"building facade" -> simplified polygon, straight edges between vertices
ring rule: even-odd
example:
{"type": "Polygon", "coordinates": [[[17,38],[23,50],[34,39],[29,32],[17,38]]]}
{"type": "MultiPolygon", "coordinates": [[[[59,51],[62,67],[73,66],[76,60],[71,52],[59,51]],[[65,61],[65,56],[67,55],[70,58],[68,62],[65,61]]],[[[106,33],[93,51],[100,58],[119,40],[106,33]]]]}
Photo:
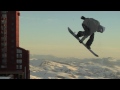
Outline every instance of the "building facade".
{"type": "Polygon", "coordinates": [[[29,61],[29,51],[24,49],[19,46],[19,20],[20,12],[18,11],[0,11],[0,15],[1,19],[0,24],[0,75],[2,76],[11,75],[11,73],[14,77],[15,78],[22,79],[20,78],[24,79],[28,79],[30,78],[29,61]]]}

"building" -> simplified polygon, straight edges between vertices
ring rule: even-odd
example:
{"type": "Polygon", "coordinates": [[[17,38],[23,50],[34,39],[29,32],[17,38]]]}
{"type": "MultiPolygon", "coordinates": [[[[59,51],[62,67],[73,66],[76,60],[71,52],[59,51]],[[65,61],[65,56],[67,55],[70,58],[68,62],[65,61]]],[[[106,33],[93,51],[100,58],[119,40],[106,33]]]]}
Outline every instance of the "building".
{"type": "Polygon", "coordinates": [[[22,79],[20,78],[25,79],[30,79],[29,61],[29,51],[24,49],[19,46],[19,20],[20,12],[18,11],[0,11],[0,15],[1,19],[0,24],[0,76],[7,76],[12,74],[14,77],[15,78],[22,79]]]}

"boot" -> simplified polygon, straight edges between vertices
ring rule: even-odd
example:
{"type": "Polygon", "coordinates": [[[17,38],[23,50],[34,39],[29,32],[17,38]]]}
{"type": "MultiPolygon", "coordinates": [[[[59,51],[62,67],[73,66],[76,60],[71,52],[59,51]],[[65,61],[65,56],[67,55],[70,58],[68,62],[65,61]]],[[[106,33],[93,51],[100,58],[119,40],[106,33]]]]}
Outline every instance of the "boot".
{"type": "Polygon", "coordinates": [[[91,47],[90,46],[86,44],[85,46],[89,49],[91,49],[91,47]]]}

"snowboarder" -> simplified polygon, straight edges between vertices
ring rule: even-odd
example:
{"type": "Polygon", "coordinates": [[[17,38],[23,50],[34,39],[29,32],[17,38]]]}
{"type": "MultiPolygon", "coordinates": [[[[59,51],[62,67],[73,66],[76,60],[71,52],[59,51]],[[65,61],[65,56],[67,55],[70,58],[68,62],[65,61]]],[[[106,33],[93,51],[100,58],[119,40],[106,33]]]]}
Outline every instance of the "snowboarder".
{"type": "Polygon", "coordinates": [[[81,44],[89,35],[90,37],[86,43],[87,44],[85,44],[88,49],[92,49],[90,47],[92,43],[94,40],[94,34],[96,31],[99,32],[103,33],[105,30],[105,26],[104,28],[101,24],[100,26],[100,22],[92,18],[87,18],[83,16],[81,16],[81,19],[84,20],[82,24],[82,26],[84,30],[85,31],[79,31],[76,36],[78,38],[83,36],[83,37],[80,42],[81,44]]]}

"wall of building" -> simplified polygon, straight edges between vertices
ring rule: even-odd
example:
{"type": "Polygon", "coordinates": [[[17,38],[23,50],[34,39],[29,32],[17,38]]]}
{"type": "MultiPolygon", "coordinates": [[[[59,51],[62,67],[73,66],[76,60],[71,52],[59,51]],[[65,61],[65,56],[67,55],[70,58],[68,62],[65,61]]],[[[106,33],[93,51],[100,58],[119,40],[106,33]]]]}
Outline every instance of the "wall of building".
{"type": "Polygon", "coordinates": [[[17,47],[17,62],[16,66],[18,67],[18,71],[19,69],[23,71],[24,73],[25,78],[28,79],[30,75],[29,72],[29,51],[19,47],[17,47]]]}
{"type": "MultiPolygon", "coordinates": [[[[6,56],[6,63],[7,67],[5,68],[1,68],[2,62],[3,64],[2,60],[2,56],[3,52],[2,54],[1,51],[4,51],[2,46],[1,45],[1,38],[0,40],[0,74],[12,74],[16,77],[21,77],[22,75],[22,78],[25,78],[25,75],[28,80],[30,78],[29,65],[29,51],[19,47],[19,20],[20,12],[18,11],[8,11],[6,21],[7,19],[6,26],[6,30],[5,28],[6,32],[5,31],[6,35],[6,51],[7,49],[6,56]],[[20,51],[23,52],[18,54],[17,49],[19,49],[18,51],[20,51]],[[21,58],[21,62],[20,60],[21,58]],[[8,72],[10,73],[7,73],[8,72]]],[[[2,33],[3,33],[1,29],[1,21],[0,24],[0,38],[2,37],[2,33]]],[[[0,12],[0,18],[1,16],[1,10],[0,12]]]]}
{"type": "Polygon", "coordinates": [[[7,68],[7,13],[9,12],[5,11],[1,11],[0,14],[1,14],[0,23],[1,21],[0,28],[0,33],[1,31],[0,35],[1,34],[0,40],[1,38],[1,43],[0,41],[1,46],[0,49],[1,47],[0,51],[0,55],[1,53],[0,58],[1,62],[0,63],[0,68],[5,68],[3,69],[7,68]]]}

